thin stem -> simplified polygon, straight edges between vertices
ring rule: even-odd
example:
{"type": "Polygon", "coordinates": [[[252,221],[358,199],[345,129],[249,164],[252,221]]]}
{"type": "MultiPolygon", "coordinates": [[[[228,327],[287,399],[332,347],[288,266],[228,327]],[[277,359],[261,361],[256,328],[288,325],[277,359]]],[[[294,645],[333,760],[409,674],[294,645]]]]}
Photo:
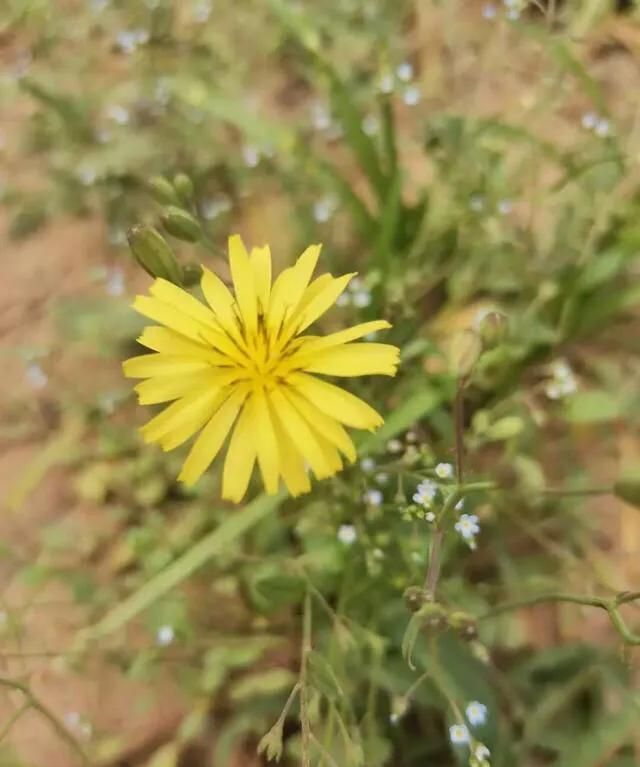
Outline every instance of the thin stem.
{"type": "Polygon", "coordinates": [[[574,497],[595,496],[611,494],[614,489],[610,486],[595,486],[597,487],[577,488],[561,488],[563,487],[554,488],[550,487],[544,488],[540,491],[543,495],[555,496],[574,497]]]}
{"type": "Polygon", "coordinates": [[[457,383],[456,394],[454,404],[455,449],[456,459],[456,473],[458,485],[462,485],[464,481],[464,387],[465,383],[464,379],[460,378],[457,383]]]}
{"type": "Polygon", "coordinates": [[[626,624],[619,610],[621,605],[640,599],[640,592],[629,593],[624,592],[611,598],[557,593],[530,596],[506,602],[493,608],[477,619],[481,620],[491,618],[502,613],[534,605],[548,603],[570,603],[584,606],[595,607],[606,611],[612,624],[624,643],[635,646],[640,645],[640,635],[631,631],[626,624]]]}
{"type": "Polygon", "coordinates": [[[0,732],[0,743],[3,741],[13,726],[22,715],[24,713],[31,708],[29,701],[27,701],[20,707],[14,711],[14,712],[5,723],[2,728],[0,732]]]}
{"type": "Polygon", "coordinates": [[[302,734],[302,767],[311,767],[311,752],[310,748],[313,736],[311,730],[309,714],[309,706],[307,676],[308,657],[311,651],[311,596],[309,591],[307,591],[304,602],[303,625],[302,652],[299,681],[300,689],[300,714],[302,734]]]}
{"type": "Polygon", "coordinates": [[[88,756],[80,744],[50,709],[36,697],[26,685],[11,679],[0,677],[0,685],[20,692],[26,699],[25,705],[39,712],[50,724],[60,738],[66,742],[79,758],[85,767],[90,767],[90,762],[88,756]]]}
{"type": "Polygon", "coordinates": [[[435,601],[436,589],[440,571],[441,559],[441,553],[444,531],[442,527],[438,525],[431,538],[429,550],[429,558],[428,567],[425,579],[424,587],[428,601],[435,601]]]}

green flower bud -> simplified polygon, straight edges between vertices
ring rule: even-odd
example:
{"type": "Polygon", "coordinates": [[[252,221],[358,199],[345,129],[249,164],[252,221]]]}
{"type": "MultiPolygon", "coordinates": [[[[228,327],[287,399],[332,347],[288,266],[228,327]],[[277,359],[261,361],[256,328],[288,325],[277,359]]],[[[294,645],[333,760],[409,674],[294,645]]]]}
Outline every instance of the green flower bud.
{"type": "Polygon", "coordinates": [[[427,596],[425,592],[421,587],[415,586],[410,586],[404,591],[403,598],[408,609],[412,612],[416,612],[424,605],[427,600],[427,596]]]}
{"type": "Polygon", "coordinates": [[[614,483],[614,493],[616,497],[637,508],[640,508],[640,475],[621,478],[614,483]]]}
{"type": "Polygon", "coordinates": [[[202,266],[198,264],[186,264],[183,268],[183,283],[185,287],[191,287],[197,284],[199,284],[202,276],[202,266]]]}
{"type": "Polygon", "coordinates": [[[163,278],[177,285],[182,285],[182,270],[172,250],[159,232],[153,227],[146,225],[138,225],[131,228],[127,234],[129,246],[136,260],[149,275],[158,278],[163,278]]]}
{"type": "Polygon", "coordinates": [[[181,208],[174,206],[167,206],[163,212],[161,219],[164,227],[167,232],[177,239],[192,243],[196,242],[200,239],[202,232],[199,222],[189,213],[181,208]]]}
{"type": "Polygon", "coordinates": [[[194,195],[194,185],[190,177],[183,173],[178,173],[173,180],[173,185],[179,197],[184,204],[188,204],[192,202],[194,195]]]}
{"type": "Polygon", "coordinates": [[[161,204],[170,204],[172,205],[179,204],[180,201],[176,191],[170,181],[163,176],[156,176],[149,181],[149,190],[155,201],[161,204]]]}
{"type": "Polygon", "coordinates": [[[465,378],[469,376],[482,353],[482,343],[480,338],[473,330],[464,330],[454,336],[449,351],[449,355],[450,367],[453,373],[459,378],[465,378]]]}
{"type": "Polygon", "coordinates": [[[478,332],[485,350],[494,348],[503,342],[507,335],[508,331],[508,318],[503,314],[496,311],[491,311],[484,316],[478,326],[478,332]]]}

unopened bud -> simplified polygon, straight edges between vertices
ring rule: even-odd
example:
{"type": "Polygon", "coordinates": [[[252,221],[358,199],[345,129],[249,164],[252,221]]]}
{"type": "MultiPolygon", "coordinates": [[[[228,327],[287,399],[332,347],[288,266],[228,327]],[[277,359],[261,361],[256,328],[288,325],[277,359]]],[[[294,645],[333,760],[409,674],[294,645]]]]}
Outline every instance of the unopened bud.
{"type": "Polygon", "coordinates": [[[189,213],[181,208],[174,206],[168,206],[163,212],[161,219],[164,227],[167,232],[176,238],[184,241],[193,243],[198,241],[201,236],[201,228],[199,222],[189,213]]]}
{"type": "Polygon", "coordinates": [[[417,586],[410,586],[405,590],[403,595],[406,606],[412,612],[416,612],[424,605],[427,600],[427,596],[424,590],[417,586]]]}
{"type": "Polygon", "coordinates": [[[490,311],[483,317],[478,326],[478,332],[485,350],[494,348],[505,340],[508,330],[508,318],[503,314],[496,311],[490,311]]]}
{"type": "Polygon", "coordinates": [[[449,359],[452,372],[459,378],[465,378],[470,375],[482,352],[482,343],[479,336],[473,330],[464,330],[454,336],[449,351],[449,359]]]}
{"type": "Polygon", "coordinates": [[[172,250],[159,232],[154,228],[147,225],[138,225],[131,228],[127,234],[129,246],[136,260],[149,275],[156,278],[163,278],[177,285],[182,285],[182,270],[172,250]]]}
{"type": "Polygon", "coordinates": [[[156,176],[149,181],[149,190],[155,201],[161,204],[168,204],[172,205],[179,204],[180,201],[175,189],[169,180],[163,176],[156,176]]]}
{"type": "Polygon", "coordinates": [[[185,287],[191,287],[197,284],[199,284],[202,277],[202,266],[197,264],[186,264],[183,268],[183,283],[185,287]]]}
{"type": "Polygon", "coordinates": [[[178,173],[173,180],[173,186],[178,195],[183,203],[188,204],[192,202],[194,195],[194,184],[190,177],[183,173],[178,173]]]}
{"type": "Polygon", "coordinates": [[[614,485],[613,489],[615,496],[629,504],[634,506],[640,509],[640,476],[620,478],[614,485]]]}

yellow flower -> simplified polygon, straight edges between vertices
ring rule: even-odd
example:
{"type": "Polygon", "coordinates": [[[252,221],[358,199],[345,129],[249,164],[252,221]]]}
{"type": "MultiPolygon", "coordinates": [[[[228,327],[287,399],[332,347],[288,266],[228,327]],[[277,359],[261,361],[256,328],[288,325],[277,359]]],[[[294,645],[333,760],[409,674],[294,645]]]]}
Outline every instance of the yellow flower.
{"type": "Polygon", "coordinates": [[[218,454],[232,429],[223,470],[223,497],[237,502],[244,497],[256,460],[268,494],[277,492],[280,476],[293,496],[310,491],[307,465],[317,478],[327,478],[343,468],[342,454],[352,463],[356,457],[354,445],[343,425],[372,431],[383,423],[380,415],[361,399],[311,374],[350,376],[374,374],[395,375],[399,354],[397,347],[376,343],[352,343],[355,339],[391,326],[384,320],[367,322],[323,337],[301,334],[331,307],[354,275],[350,274],[335,278],[327,274],[311,280],[320,252],[319,244],[308,247],[293,266],[284,270],[272,284],[270,250],[266,246],[247,252],[239,236],[229,238],[229,258],[235,297],[215,274],[203,267],[201,287],[208,306],[165,279],[155,279],[148,296],[138,296],[133,305],[138,312],[160,324],[147,327],[137,341],[154,352],[126,360],[123,367],[126,377],[147,379],[135,386],[141,405],[173,402],[140,429],[145,441],[159,443],[164,450],[174,449],[200,431],[185,461],[179,479],[188,485],[195,483],[218,454]]]}

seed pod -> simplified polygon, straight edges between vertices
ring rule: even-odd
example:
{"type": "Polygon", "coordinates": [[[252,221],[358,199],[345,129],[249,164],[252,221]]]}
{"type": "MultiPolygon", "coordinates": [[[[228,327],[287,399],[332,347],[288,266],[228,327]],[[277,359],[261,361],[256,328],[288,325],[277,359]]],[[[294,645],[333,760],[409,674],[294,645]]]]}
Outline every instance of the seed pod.
{"type": "Polygon", "coordinates": [[[185,204],[189,204],[193,201],[194,193],[194,184],[190,177],[183,173],[178,173],[173,180],[173,186],[181,201],[185,204]]]}
{"type": "Polygon", "coordinates": [[[494,348],[505,340],[508,330],[508,318],[503,314],[496,311],[491,311],[484,316],[479,325],[478,330],[483,346],[485,350],[494,348]]]}
{"type": "Polygon", "coordinates": [[[174,205],[179,204],[180,200],[176,191],[170,181],[163,176],[156,176],[151,179],[148,184],[149,190],[155,201],[161,204],[167,204],[174,205]]]}
{"type": "Polygon", "coordinates": [[[182,285],[182,270],[172,250],[159,232],[153,227],[146,225],[138,225],[131,228],[127,234],[129,246],[136,260],[148,274],[156,278],[163,278],[177,285],[182,285]]]}
{"type": "Polygon", "coordinates": [[[192,243],[196,242],[200,239],[202,232],[199,222],[189,213],[181,208],[174,206],[167,206],[163,212],[161,219],[164,227],[167,232],[177,239],[192,243]]]}
{"type": "Polygon", "coordinates": [[[452,372],[459,378],[465,378],[469,376],[482,353],[482,343],[479,336],[471,330],[466,330],[459,332],[453,339],[449,351],[449,359],[452,372]]]}

